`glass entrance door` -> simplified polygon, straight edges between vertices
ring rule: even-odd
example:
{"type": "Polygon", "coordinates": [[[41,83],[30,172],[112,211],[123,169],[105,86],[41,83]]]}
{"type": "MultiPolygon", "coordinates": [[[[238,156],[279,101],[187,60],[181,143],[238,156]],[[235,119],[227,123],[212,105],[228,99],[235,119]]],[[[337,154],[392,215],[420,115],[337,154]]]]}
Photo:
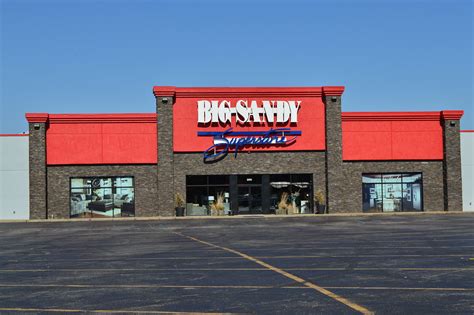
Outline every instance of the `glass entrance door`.
{"type": "Polygon", "coordinates": [[[239,186],[238,189],[238,214],[262,214],[262,191],[261,186],[239,186]]]}

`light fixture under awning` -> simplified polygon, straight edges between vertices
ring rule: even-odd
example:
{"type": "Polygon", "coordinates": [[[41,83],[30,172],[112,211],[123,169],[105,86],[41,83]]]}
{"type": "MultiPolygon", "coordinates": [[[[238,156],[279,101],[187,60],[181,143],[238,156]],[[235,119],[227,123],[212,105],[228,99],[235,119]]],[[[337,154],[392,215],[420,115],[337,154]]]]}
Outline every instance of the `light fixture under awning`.
{"type": "Polygon", "coordinates": [[[294,183],[288,182],[270,182],[270,185],[274,188],[278,189],[283,188],[285,188],[291,185],[300,188],[306,188],[309,186],[309,182],[292,182],[294,183]]]}
{"type": "Polygon", "coordinates": [[[270,182],[270,184],[273,188],[277,188],[278,189],[287,187],[292,183],[288,182],[270,182]]]}

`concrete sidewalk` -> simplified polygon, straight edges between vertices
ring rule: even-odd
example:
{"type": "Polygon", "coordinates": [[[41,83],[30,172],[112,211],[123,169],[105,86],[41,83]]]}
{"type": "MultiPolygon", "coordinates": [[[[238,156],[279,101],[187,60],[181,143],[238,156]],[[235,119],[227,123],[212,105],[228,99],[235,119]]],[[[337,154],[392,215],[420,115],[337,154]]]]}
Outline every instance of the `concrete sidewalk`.
{"type": "Polygon", "coordinates": [[[457,211],[431,211],[429,212],[396,212],[374,213],[345,213],[323,214],[300,214],[284,215],[266,214],[244,215],[222,216],[189,216],[179,217],[171,216],[133,217],[97,218],[77,218],[55,219],[14,220],[0,220],[0,223],[15,223],[24,222],[28,223],[47,222],[76,222],[99,221],[148,221],[171,220],[209,220],[232,219],[265,218],[284,218],[307,217],[354,217],[377,216],[413,216],[436,215],[474,215],[474,211],[469,212],[457,211]]]}

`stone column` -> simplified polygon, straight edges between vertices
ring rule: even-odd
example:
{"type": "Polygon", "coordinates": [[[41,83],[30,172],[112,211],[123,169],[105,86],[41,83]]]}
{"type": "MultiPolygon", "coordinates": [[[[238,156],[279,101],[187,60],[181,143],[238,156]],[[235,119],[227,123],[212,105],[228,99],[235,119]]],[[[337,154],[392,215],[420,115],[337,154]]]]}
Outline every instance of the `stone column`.
{"type": "Polygon", "coordinates": [[[29,124],[29,177],[30,219],[48,219],[47,204],[47,176],[46,153],[46,133],[48,118],[48,113],[27,113],[26,118],[29,124]]]}
{"type": "Polygon", "coordinates": [[[348,212],[348,209],[344,209],[344,197],[343,193],[344,177],[342,162],[342,144],[341,97],[345,87],[322,87],[322,95],[325,106],[326,154],[326,204],[328,213],[348,212]]]}
{"type": "MultiPolygon", "coordinates": [[[[154,94],[156,98],[157,124],[158,122],[157,133],[158,149],[157,186],[158,190],[157,197],[158,216],[171,216],[175,215],[174,210],[175,207],[174,200],[175,193],[174,188],[174,173],[173,138],[173,106],[175,99],[175,87],[154,87],[154,94]]],[[[185,196],[184,192],[180,192],[185,196]]]]}
{"type": "Polygon", "coordinates": [[[444,197],[444,211],[462,211],[462,183],[460,145],[460,119],[463,114],[463,111],[442,111],[441,113],[443,130],[443,144],[444,148],[443,161],[444,197]]]}

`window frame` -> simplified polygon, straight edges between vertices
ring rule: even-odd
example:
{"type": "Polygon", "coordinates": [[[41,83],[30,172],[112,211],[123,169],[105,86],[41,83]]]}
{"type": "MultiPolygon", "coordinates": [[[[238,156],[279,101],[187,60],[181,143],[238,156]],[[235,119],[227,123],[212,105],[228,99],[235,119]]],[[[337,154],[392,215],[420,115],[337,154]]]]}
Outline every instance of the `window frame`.
{"type": "MultiPolygon", "coordinates": [[[[363,181],[365,176],[375,175],[380,176],[380,183],[379,183],[382,187],[382,192],[384,191],[384,175],[393,175],[398,174],[402,177],[400,183],[391,183],[387,182],[386,184],[393,184],[400,185],[402,193],[403,191],[403,184],[410,184],[404,182],[404,176],[420,175],[420,194],[421,198],[420,203],[420,210],[409,210],[405,211],[403,203],[403,194],[401,200],[401,212],[424,212],[424,193],[423,176],[423,172],[406,172],[400,171],[398,172],[366,172],[361,174],[361,189],[362,195],[361,193],[362,205],[362,212],[367,213],[364,209],[364,183],[363,181]]],[[[384,213],[383,202],[384,198],[384,194],[382,193],[382,213],[384,213]]]]}
{"type": "MultiPolygon", "coordinates": [[[[120,175],[112,176],[105,175],[101,176],[73,176],[69,177],[69,218],[73,219],[76,217],[72,217],[72,213],[71,200],[73,194],[72,191],[74,189],[91,189],[92,194],[92,185],[86,186],[76,187],[72,188],[72,180],[75,179],[89,180],[98,179],[104,179],[109,178],[111,181],[111,185],[102,189],[110,189],[112,192],[112,201],[114,202],[115,200],[113,196],[115,188],[132,188],[134,197],[133,196],[134,212],[133,218],[136,216],[136,207],[135,209],[136,199],[135,176],[131,175],[120,175]],[[118,178],[126,178],[132,178],[133,186],[115,186],[114,181],[118,178]]],[[[116,218],[115,213],[111,218],[116,218]]],[[[88,211],[92,214],[92,211],[88,211]]],[[[93,218],[93,215],[90,216],[93,218]]]]}

